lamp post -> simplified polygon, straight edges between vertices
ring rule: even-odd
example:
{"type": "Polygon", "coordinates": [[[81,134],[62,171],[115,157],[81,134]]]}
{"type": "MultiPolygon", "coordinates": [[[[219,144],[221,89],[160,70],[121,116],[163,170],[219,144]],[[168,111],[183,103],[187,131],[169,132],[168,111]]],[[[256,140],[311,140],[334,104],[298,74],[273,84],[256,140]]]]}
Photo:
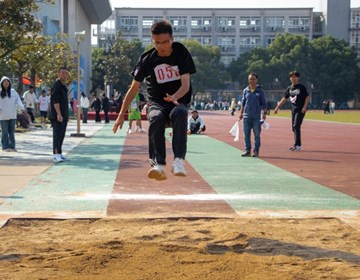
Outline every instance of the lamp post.
{"type": "Polygon", "coordinates": [[[85,133],[80,133],[80,125],[81,115],[80,96],[80,81],[81,77],[80,64],[80,42],[84,40],[85,38],[85,30],[80,32],[75,32],[75,37],[77,45],[77,133],[70,134],[72,135],[70,136],[77,137],[85,137],[85,133]]]}

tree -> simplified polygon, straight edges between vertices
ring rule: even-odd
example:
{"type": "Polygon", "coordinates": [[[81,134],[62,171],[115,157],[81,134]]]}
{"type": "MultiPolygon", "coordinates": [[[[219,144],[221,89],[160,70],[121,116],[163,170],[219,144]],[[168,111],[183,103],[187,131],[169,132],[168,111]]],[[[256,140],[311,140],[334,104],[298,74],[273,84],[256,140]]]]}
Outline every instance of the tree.
{"type": "Polygon", "coordinates": [[[286,33],[277,36],[268,48],[256,48],[247,53],[241,55],[237,60],[232,62],[228,68],[228,70],[233,81],[238,81],[247,85],[246,74],[253,71],[259,73],[261,84],[265,89],[271,89],[276,79],[277,86],[284,89],[289,83],[288,73],[293,70],[298,70],[301,74],[301,80],[311,91],[313,85],[320,94],[322,99],[333,99],[338,103],[353,99],[358,91],[360,81],[354,77],[359,77],[358,59],[356,57],[356,53],[345,41],[336,39],[330,36],[326,36],[310,41],[305,36],[286,33]]]}
{"type": "Polygon", "coordinates": [[[359,81],[356,77],[359,77],[360,71],[358,65],[357,53],[344,41],[336,39],[330,36],[326,36],[313,40],[311,44],[313,50],[312,55],[312,74],[314,78],[313,83],[315,87],[320,90],[323,99],[334,99],[338,104],[353,99],[360,86],[359,81]]]}
{"type": "Polygon", "coordinates": [[[35,39],[38,35],[42,28],[42,25],[36,19],[33,13],[39,9],[34,0],[2,0],[0,3],[0,58],[3,58],[10,54],[15,50],[23,46],[29,45],[33,44],[35,39]]]}
{"type": "Polygon", "coordinates": [[[45,85],[52,85],[57,78],[58,70],[61,66],[67,66],[70,71],[70,77],[76,77],[75,55],[72,50],[69,44],[66,42],[67,36],[58,34],[56,43],[52,43],[50,37],[36,37],[32,44],[24,44],[15,50],[4,59],[9,66],[10,64],[10,72],[16,73],[19,78],[19,81],[17,91],[21,93],[23,90],[22,78],[25,73],[31,77],[31,83],[35,85],[35,81],[36,77],[42,80],[45,85]]]}
{"type": "Polygon", "coordinates": [[[93,76],[91,77],[92,83],[92,91],[96,91],[98,89],[104,90],[105,78],[104,80],[105,72],[103,66],[103,61],[105,57],[105,53],[103,49],[99,48],[92,48],[92,74],[93,76]]]}
{"type": "Polygon", "coordinates": [[[115,41],[110,48],[109,52],[105,54],[102,58],[99,66],[104,72],[104,82],[107,84],[112,84],[117,90],[126,92],[132,78],[131,73],[132,67],[134,67],[136,63],[138,58],[143,51],[140,40],[133,40],[129,42],[121,37],[121,33],[119,32],[115,41]]]}
{"type": "Polygon", "coordinates": [[[220,51],[218,47],[209,46],[200,44],[197,40],[186,40],[181,42],[186,46],[190,53],[194,61],[196,68],[197,72],[192,77],[193,93],[195,96],[197,92],[203,92],[208,89],[223,88],[227,73],[226,73],[224,65],[221,61],[221,56],[220,51]]]}
{"type": "Polygon", "coordinates": [[[298,35],[287,33],[276,36],[276,37],[268,49],[270,61],[269,64],[271,74],[273,79],[276,79],[281,87],[285,88],[289,83],[288,73],[293,70],[298,70],[301,74],[301,79],[303,83],[309,83],[312,77],[311,69],[312,61],[311,55],[312,53],[312,48],[307,37],[303,35],[298,35]]]}

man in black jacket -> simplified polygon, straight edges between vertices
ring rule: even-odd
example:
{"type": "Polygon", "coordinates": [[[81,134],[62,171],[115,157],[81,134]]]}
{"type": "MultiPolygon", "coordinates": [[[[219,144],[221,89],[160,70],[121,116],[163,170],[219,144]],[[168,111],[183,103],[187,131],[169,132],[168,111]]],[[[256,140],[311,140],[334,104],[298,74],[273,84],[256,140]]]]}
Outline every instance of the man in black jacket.
{"type": "Polygon", "coordinates": [[[58,78],[54,84],[51,90],[51,110],[49,116],[49,120],[51,121],[53,129],[53,153],[54,157],[53,159],[56,163],[68,160],[62,153],[62,147],[65,136],[67,125],[69,119],[68,102],[68,97],[67,95],[68,91],[66,83],[69,76],[69,72],[67,68],[61,67],[58,73],[58,78]]]}
{"type": "Polygon", "coordinates": [[[109,118],[108,113],[110,109],[110,103],[109,99],[106,95],[105,92],[102,96],[102,108],[104,112],[105,122],[105,123],[109,123],[109,118]]]}
{"type": "Polygon", "coordinates": [[[101,122],[101,118],[100,114],[101,108],[101,101],[99,97],[98,98],[96,94],[94,94],[93,99],[94,97],[93,103],[92,101],[91,108],[93,108],[95,111],[95,122],[101,122]]]}

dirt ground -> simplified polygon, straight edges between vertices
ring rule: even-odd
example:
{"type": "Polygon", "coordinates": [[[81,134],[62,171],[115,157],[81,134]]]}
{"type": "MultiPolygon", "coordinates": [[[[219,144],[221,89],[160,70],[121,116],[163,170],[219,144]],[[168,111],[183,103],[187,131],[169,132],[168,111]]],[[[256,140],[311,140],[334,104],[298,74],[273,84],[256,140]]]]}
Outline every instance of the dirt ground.
{"type": "Polygon", "coordinates": [[[212,219],[90,219],[79,220],[13,219],[0,229],[0,279],[212,279],[360,279],[360,232],[336,218],[323,219],[293,219],[259,218],[247,219],[243,218],[229,219],[212,219]]]}

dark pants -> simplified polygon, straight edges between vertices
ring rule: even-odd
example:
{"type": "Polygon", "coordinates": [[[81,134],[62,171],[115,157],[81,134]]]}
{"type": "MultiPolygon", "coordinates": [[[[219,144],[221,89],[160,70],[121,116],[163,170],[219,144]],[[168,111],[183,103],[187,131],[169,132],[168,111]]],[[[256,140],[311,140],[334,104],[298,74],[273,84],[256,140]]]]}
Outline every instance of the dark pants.
{"type": "Polygon", "coordinates": [[[156,103],[151,103],[148,109],[147,116],[149,123],[148,137],[149,141],[149,157],[151,161],[164,166],[166,162],[165,128],[170,119],[173,130],[172,139],[172,147],[174,155],[174,158],[178,158],[185,159],[187,144],[187,120],[188,112],[185,104],[181,104],[176,106],[172,103],[164,103],[160,104],[156,103]]]}
{"type": "Polygon", "coordinates": [[[52,123],[53,131],[53,154],[62,154],[62,147],[66,132],[67,125],[67,121],[62,122],[54,121],[53,119],[52,123]]]}
{"type": "Polygon", "coordinates": [[[88,117],[88,108],[82,108],[82,114],[83,112],[82,119],[82,123],[87,123],[88,117]]]}
{"type": "Polygon", "coordinates": [[[34,114],[34,109],[32,108],[27,108],[27,113],[30,115],[32,123],[34,123],[35,119],[34,114]]]}
{"type": "Polygon", "coordinates": [[[292,114],[292,130],[294,134],[294,146],[301,146],[301,127],[305,114],[300,111],[293,111],[292,114]]]}
{"type": "Polygon", "coordinates": [[[96,114],[95,118],[95,122],[101,122],[100,109],[95,111],[96,114]]]}
{"type": "Polygon", "coordinates": [[[105,123],[109,123],[109,120],[108,111],[104,111],[105,123]]]}

